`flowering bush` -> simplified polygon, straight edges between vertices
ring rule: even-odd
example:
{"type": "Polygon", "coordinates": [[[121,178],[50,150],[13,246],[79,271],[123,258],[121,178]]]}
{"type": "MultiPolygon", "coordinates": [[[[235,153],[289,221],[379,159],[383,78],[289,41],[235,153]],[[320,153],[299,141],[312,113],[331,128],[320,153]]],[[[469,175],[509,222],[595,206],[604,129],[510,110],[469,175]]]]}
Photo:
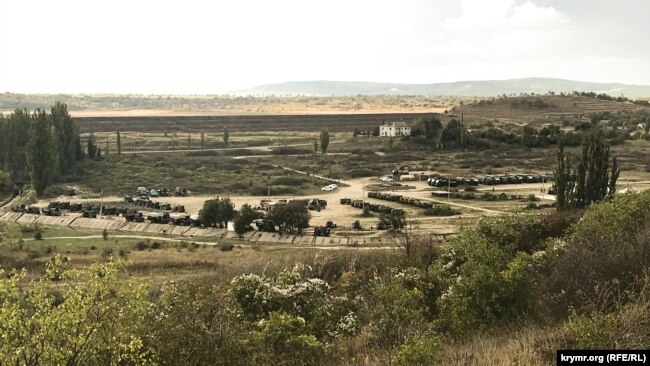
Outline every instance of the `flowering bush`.
{"type": "Polygon", "coordinates": [[[259,321],[267,318],[274,312],[281,312],[304,319],[307,329],[320,339],[324,337],[336,337],[354,332],[355,328],[355,317],[351,302],[346,298],[334,296],[328,283],[320,279],[308,277],[309,267],[298,265],[290,269],[286,269],[273,278],[259,275],[245,275],[234,278],[231,283],[230,292],[234,302],[238,305],[241,317],[249,321],[259,321]]]}

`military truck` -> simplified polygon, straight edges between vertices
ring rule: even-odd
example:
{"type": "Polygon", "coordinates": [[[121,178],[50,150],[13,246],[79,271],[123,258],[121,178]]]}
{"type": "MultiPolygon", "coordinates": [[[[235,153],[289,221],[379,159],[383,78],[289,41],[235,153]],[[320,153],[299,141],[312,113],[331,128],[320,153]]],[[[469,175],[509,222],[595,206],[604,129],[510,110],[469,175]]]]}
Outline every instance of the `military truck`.
{"type": "Polygon", "coordinates": [[[318,236],[329,237],[331,232],[330,228],[326,227],[318,227],[314,229],[314,236],[318,236]]]}
{"type": "Polygon", "coordinates": [[[97,215],[96,211],[88,209],[86,209],[82,211],[82,217],[87,218],[96,218],[97,216],[97,215]]]}
{"type": "Polygon", "coordinates": [[[275,225],[273,221],[269,219],[259,219],[254,221],[258,231],[267,232],[275,232],[276,230],[275,225]]]}
{"type": "Polygon", "coordinates": [[[189,192],[187,188],[181,187],[177,187],[175,190],[175,195],[178,196],[185,197],[189,195],[189,192]]]}
{"type": "Polygon", "coordinates": [[[149,192],[146,187],[138,187],[137,190],[137,195],[141,197],[145,197],[148,196],[149,192]]]}
{"type": "Polygon", "coordinates": [[[53,208],[48,208],[50,207],[42,209],[41,213],[44,215],[49,216],[61,216],[62,214],[61,210],[57,207],[53,208]]]}

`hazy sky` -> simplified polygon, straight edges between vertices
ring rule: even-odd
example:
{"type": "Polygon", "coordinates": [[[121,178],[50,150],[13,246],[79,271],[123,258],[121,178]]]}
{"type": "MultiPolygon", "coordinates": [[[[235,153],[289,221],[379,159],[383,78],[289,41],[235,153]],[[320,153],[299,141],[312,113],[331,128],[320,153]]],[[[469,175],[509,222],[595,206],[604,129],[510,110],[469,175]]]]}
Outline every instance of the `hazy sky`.
{"type": "Polygon", "coordinates": [[[301,0],[297,1],[265,0],[178,1],[112,0],[0,0],[0,92],[51,93],[215,93],[248,88],[259,84],[304,80],[333,80],[426,83],[466,80],[503,79],[538,76],[590,81],[650,84],[650,21],[650,1],[572,0],[368,0],[301,0]]]}

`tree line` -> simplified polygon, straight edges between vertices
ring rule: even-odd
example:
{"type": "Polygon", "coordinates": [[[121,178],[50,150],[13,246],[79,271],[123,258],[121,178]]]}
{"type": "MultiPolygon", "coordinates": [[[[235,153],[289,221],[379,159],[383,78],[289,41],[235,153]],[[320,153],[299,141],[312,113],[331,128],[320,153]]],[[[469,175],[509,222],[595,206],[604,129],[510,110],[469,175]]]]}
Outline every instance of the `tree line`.
{"type": "MultiPolygon", "coordinates": [[[[234,229],[237,234],[241,236],[248,231],[251,224],[258,219],[264,218],[264,216],[256,211],[249,205],[245,203],[237,212],[233,203],[229,197],[221,198],[218,197],[205,201],[203,207],[199,212],[199,220],[202,225],[208,227],[217,227],[224,228],[229,221],[233,221],[234,229]]],[[[306,203],[299,201],[293,201],[286,204],[279,204],[274,206],[267,214],[265,218],[271,220],[274,224],[278,225],[281,232],[294,233],[301,233],[303,229],[309,227],[310,216],[306,203]]]]}
{"type": "MultiPolygon", "coordinates": [[[[48,186],[66,176],[77,174],[77,163],[86,157],[86,153],[82,147],[78,127],[69,114],[65,103],[57,102],[51,107],[50,113],[39,108],[30,113],[27,109],[17,109],[7,117],[0,115],[0,169],[8,173],[13,183],[24,183],[31,182],[37,194],[42,195],[48,186]]],[[[88,141],[88,157],[97,158],[101,153],[91,137],[88,141]]]]}

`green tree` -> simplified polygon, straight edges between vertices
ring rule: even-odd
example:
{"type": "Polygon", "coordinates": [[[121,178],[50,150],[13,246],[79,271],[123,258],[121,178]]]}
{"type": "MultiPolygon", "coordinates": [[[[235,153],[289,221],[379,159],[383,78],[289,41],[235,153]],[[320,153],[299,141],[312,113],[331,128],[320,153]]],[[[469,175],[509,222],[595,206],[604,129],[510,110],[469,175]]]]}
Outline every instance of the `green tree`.
{"type": "Polygon", "coordinates": [[[406,227],[406,216],[404,211],[398,210],[388,213],[381,213],[379,219],[380,224],[387,228],[392,230],[399,231],[406,227]]]}
{"type": "Polygon", "coordinates": [[[441,142],[446,145],[452,145],[461,143],[461,138],[463,126],[462,126],[461,122],[455,119],[453,119],[443,128],[442,133],[441,142]]]}
{"type": "Polygon", "coordinates": [[[412,136],[424,136],[430,140],[435,138],[439,131],[443,128],[440,119],[436,117],[432,117],[430,118],[426,117],[424,118],[419,118],[413,123],[411,131],[412,131],[412,136]]]}
{"type": "Polygon", "coordinates": [[[323,154],[326,154],[328,146],[330,141],[329,132],[327,129],[323,129],[320,133],[320,142],[321,150],[323,154]]]}
{"type": "Polygon", "coordinates": [[[205,135],[203,131],[202,130],[200,137],[201,150],[205,149],[205,135]]]}
{"type": "Polygon", "coordinates": [[[227,127],[224,127],[223,136],[224,145],[227,147],[229,147],[229,132],[227,127]]]}
{"type": "Polygon", "coordinates": [[[565,205],[558,202],[557,207],[560,210],[571,208],[581,209],[609,197],[613,196],[620,171],[617,160],[609,171],[609,147],[606,142],[604,132],[599,128],[592,128],[587,134],[581,146],[581,151],[575,171],[571,171],[568,161],[564,156],[562,144],[558,149],[558,161],[555,169],[560,178],[560,189],[558,189],[558,182],[555,183],[556,191],[560,192],[559,200],[566,201],[565,205]]]}
{"type": "Polygon", "coordinates": [[[235,217],[234,205],[229,197],[221,198],[216,198],[205,201],[203,207],[199,212],[199,220],[201,224],[207,227],[216,225],[223,226],[235,217]]]}
{"type": "Polygon", "coordinates": [[[80,161],[84,159],[86,155],[84,151],[82,146],[80,137],[78,133],[78,127],[77,130],[75,138],[75,156],[77,161],[80,161]]]}
{"type": "Polygon", "coordinates": [[[565,155],[564,148],[564,138],[560,138],[558,145],[557,156],[557,160],[554,173],[555,179],[554,183],[556,199],[556,208],[559,210],[564,210],[568,208],[569,202],[569,196],[573,188],[573,180],[569,157],[565,155]]]}
{"type": "Polygon", "coordinates": [[[13,187],[13,184],[11,180],[11,176],[7,173],[3,171],[0,171],[0,193],[5,194],[10,193],[13,187]]]}
{"type": "Polygon", "coordinates": [[[299,233],[309,226],[310,215],[307,206],[301,202],[293,201],[286,204],[274,206],[269,213],[269,218],[276,224],[280,226],[280,230],[292,233],[296,231],[299,233]]]}
{"type": "Polygon", "coordinates": [[[37,194],[41,196],[50,183],[52,183],[57,170],[58,158],[55,148],[55,138],[52,125],[45,111],[40,110],[36,110],[32,116],[32,120],[29,131],[28,152],[28,164],[31,177],[31,181],[37,194]]]}
{"type": "Polygon", "coordinates": [[[119,129],[116,131],[116,135],[117,151],[118,157],[121,157],[121,137],[119,129]]]}
{"type": "Polygon", "coordinates": [[[6,170],[7,154],[7,122],[4,114],[0,113],[0,169],[6,170]]]}
{"type": "Polygon", "coordinates": [[[91,132],[87,140],[87,155],[89,159],[94,159],[98,157],[98,151],[99,149],[95,143],[95,141],[94,132],[91,132]]]}
{"type": "Polygon", "coordinates": [[[537,130],[534,128],[530,126],[527,125],[522,127],[522,145],[525,147],[534,147],[538,145],[537,130]]]}
{"type": "Polygon", "coordinates": [[[76,157],[75,134],[76,130],[72,119],[67,109],[67,105],[61,102],[57,102],[51,108],[51,112],[50,116],[54,130],[54,135],[56,143],[55,147],[58,157],[57,168],[56,172],[65,175],[72,173],[76,166],[76,157]]]}
{"type": "Polygon", "coordinates": [[[249,225],[255,220],[259,218],[258,214],[249,204],[244,204],[235,216],[233,224],[235,232],[240,236],[247,232],[249,225]]]}
{"type": "Polygon", "coordinates": [[[612,160],[612,166],[608,184],[607,198],[611,200],[614,196],[616,191],[616,184],[618,179],[620,175],[620,169],[618,165],[618,160],[615,156],[612,160]]]}
{"type": "Polygon", "coordinates": [[[318,152],[318,141],[316,140],[314,140],[314,154],[317,154],[318,152]]]}
{"type": "Polygon", "coordinates": [[[25,181],[30,179],[27,158],[27,143],[29,139],[29,128],[32,122],[29,112],[25,109],[16,109],[6,120],[5,132],[1,138],[5,138],[5,168],[10,174],[13,181],[25,181]]]}

